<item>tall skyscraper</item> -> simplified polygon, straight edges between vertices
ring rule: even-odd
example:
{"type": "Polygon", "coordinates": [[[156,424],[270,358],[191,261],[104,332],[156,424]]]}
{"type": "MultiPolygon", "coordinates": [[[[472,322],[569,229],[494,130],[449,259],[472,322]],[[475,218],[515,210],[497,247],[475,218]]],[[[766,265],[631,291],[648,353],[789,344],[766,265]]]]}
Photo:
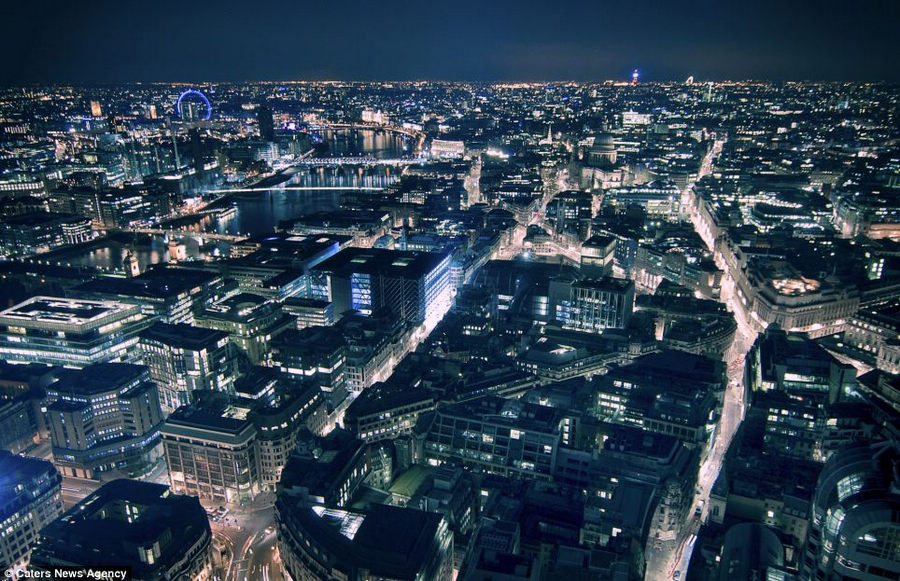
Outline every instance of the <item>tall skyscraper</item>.
{"type": "Polygon", "coordinates": [[[190,152],[193,162],[193,167],[198,171],[202,171],[204,163],[205,151],[199,129],[195,127],[190,129],[188,133],[190,141],[190,152]]]}
{"type": "Polygon", "coordinates": [[[262,140],[270,142],[274,140],[274,123],[272,111],[271,109],[264,105],[260,105],[257,110],[257,118],[259,129],[259,135],[262,140]]]}

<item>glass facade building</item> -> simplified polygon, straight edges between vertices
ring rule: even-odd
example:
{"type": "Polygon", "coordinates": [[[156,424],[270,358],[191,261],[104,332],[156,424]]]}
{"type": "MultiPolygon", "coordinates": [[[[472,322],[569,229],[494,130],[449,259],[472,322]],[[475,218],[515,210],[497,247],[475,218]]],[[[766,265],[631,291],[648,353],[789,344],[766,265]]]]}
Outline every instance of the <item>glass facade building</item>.
{"type": "Polygon", "coordinates": [[[0,312],[0,358],[7,361],[76,367],[110,361],[129,361],[134,359],[138,339],[137,334],[146,327],[147,322],[139,306],[112,301],[85,300],[56,297],[36,296],[8,309],[0,312]]]}

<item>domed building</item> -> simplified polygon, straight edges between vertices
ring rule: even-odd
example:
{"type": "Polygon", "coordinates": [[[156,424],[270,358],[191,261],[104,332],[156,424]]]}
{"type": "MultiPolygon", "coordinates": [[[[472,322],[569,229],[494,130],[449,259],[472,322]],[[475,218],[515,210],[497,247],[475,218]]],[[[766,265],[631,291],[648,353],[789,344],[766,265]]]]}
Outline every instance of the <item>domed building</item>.
{"type": "Polygon", "coordinates": [[[595,136],[593,144],[589,147],[587,158],[587,164],[592,167],[601,168],[611,168],[616,165],[617,155],[616,147],[613,136],[608,133],[600,133],[595,136]]]}
{"type": "Polygon", "coordinates": [[[592,145],[580,150],[580,158],[577,162],[577,173],[580,177],[579,187],[583,189],[607,188],[627,185],[631,181],[628,169],[619,159],[616,145],[612,134],[605,132],[594,135],[592,145]]]}
{"type": "Polygon", "coordinates": [[[733,579],[767,579],[784,578],[786,573],[783,567],[785,550],[783,544],[772,530],[760,523],[746,522],[731,526],[724,537],[717,581],[729,581],[733,579]]]}

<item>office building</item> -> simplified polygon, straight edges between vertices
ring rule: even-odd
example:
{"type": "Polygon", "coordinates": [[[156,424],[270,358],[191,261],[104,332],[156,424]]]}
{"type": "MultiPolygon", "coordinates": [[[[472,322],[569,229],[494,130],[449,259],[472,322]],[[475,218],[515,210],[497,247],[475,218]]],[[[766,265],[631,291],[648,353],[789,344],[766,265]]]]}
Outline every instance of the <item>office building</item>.
{"type": "Polygon", "coordinates": [[[413,434],[415,449],[414,457],[421,463],[437,466],[451,460],[495,474],[547,480],[551,479],[553,463],[560,442],[564,424],[563,414],[557,409],[493,396],[486,397],[469,402],[438,407],[435,411],[419,415],[413,434]]]}
{"type": "Polygon", "coordinates": [[[151,381],[148,369],[143,366],[124,363],[102,363],[66,373],[59,381],[46,388],[46,414],[50,432],[54,462],[63,475],[82,478],[99,479],[102,473],[115,470],[132,474],[142,474],[150,469],[159,456],[159,431],[163,418],[156,385],[151,381]]]}
{"type": "Polygon", "coordinates": [[[893,374],[900,373],[900,300],[896,300],[874,309],[862,309],[848,320],[843,337],[843,342],[847,348],[846,354],[853,358],[870,364],[874,363],[877,368],[893,374]]]}
{"type": "Polygon", "coordinates": [[[307,235],[296,235],[281,232],[262,234],[237,243],[230,248],[228,260],[206,263],[204,269],[219,272],[236,281],[241,291],[264,296],[283,302],[294,297],[307,297],[310,292],[310,268],[337,253],[351,239],[345,236],[307,235]]]}
{"type": "Polygon", "coordinates": [[[277,337],[272,344],[273,353],[271,357],[273,365],[283,372],[298,377],[309,378],[320,387],[325,395],[329,409],[333,410],[343,402],[347,395],[345,364],[347,353],[347,345],[340,331],[334,327],[309,327],[302,330],[288,330],[277,337]]]}
{"type": "Polygon", "coordinates": [[[353,511],[307,503],[303,498],[280,492],[275,508],[278,537],[278,547],[285,569],[292,578],[300,580],[329,579],[343,579],[349,581],[364,581],[368,579],[379,579],[387,581],[416,581],[421,580],[448,581],[452,579],[453,536],[445,520],[440,514],[379,504],[365,511],[353,511]]]}
{"type": "Polygon", "coordinates": [[[592,193],[575,190],[559,192],[546,206],[546,220],[550,223],[557,234],[569,236],[569,240],[580,241],[586,239],[590,234],[590,227],[592,215],[592,193]]]}
{"type": "Polygon", "coordinates": [[[410,434],[415,426],[418,418],[421,414],[434,410],[436,403],[434,394],[428,390],[385,384],[376,384],[364,391],[349,405],[344,416],[344,425],[355,433],[357,437],[367,442],[377,441],[410,434]]]}
{"type": "Polygon", "coordinates": [[[277,381],[275,397],[265,405],[255,405],[249,415],[256,431],[256,455],[259,466],[260,487],[264,490],[275,491],[280,479],[284,468],[297,447],[302,435],[308,432],[315,434],[324,431],[324,426],[327,416],[327,408],[324,395],[318,386],[308,381],[301,383],[280,375],[277,381]]]}
{"type": "Polygon", "coordinates": [[[157,581],[183,579],[206,581],[213,578],[211,551],[212,536],[206,512],[196,497],[172,495],[168,487],[160,484],[121,479],[107,483],[46,527],[32,554],[31,567],[37,571],[51,571],[56,567],[104,567],[117,566],[130,568],[130,579],[137,581],[157,581]]]}
{"type": "Polygon", "coordinates": [[[313,504],[342,508],[349,506],[363,482],[372,472],[373,464],[371,451],[375,450],[356,438],[349,431],[338,428],[331,431],[325,436],[317,436],[308,432],[302,433],[297,443],[297,448],[282,472],[281,487],[306,499],[313,504]]]}
{"type": "Polygon", "coordinates": [[[61,515],[63,511],[61,492],[61,477],[52,463],[42,460],[15,455],[0,449],[0,569],[5,571],[22,569],[27,565],[32,546],[36,543],[41,529],[61,515]]]}
{"type": "Polygon", "coordinates": [[[717,581],[729,581],[737,579],[794,579],[784,567],[784,547],[776,532],[760,523],[740,523],[731,526],[725,534],[720,559],[717,581]]]}
{"type": "Polygon", "coordinates": [[[191,324],[206,305],[228,294],[229,290],[222,275],[193,269],[156,266],[139,275],[129,278],[107,278],[91,280],[75,287],[68,292],[68,296],[86,299],[100,298],[139,306],[146,315],[158,317],[160,321],[172,324],[182,323],[191,324]]]}
{"type": "Polygon", "coordinates": [[[221,503],[244,502],[252,500],[260,491],[259,469],[255,442],[256,430],[249,418],[249,407],[227,405],[203,406],[194,404],[177,409],[167,419],[161,431],[171,485],[175,493],[186,494],[221,503]]]}
{"type": "Polygon", "coordinates": [[[804,334],[787,332],[771,324],[763,334],[759,335],[746,357],[745,376],[746,389],[750,392],[776,390],[784,392],[794,397],[810,398],[820,405],[845,399],[855,384],[856,370],[851,366],[840,363],[827,351],[804,334]]]}
{"type": "Polygon", "coordinates": [[[413,331],[408,324],[397,318],[389,311],[383,311],[370,317],[354,314],[343,317],[338,326],[346,342],[345,379],[347,390],[358,393],[363,391],[377,382],[387,380],[391,375],[397,363],[403,359],[409,348],[409,339],[413,331]]]}
{"type": "Polygon", "coordinates": [[[0,362],[0,448],[15,453],[24,452],[47,437],[48,433],[44,414],[42,410],[44,403],[44,387],[56,380],[58,374],[65,370],[38,364],[23,365],[0,362]]]}
{"type": "Polygon", "coordinates": [[[293,318],[283,312],[281,304],[262,296],[248,293],[240,293],[209,305],[197,318],[195,324],[200,327],[222,331],[228,334],[234,345],[240,349],[254,365],[267,361],[270,355],[270,343],[280,333],[296,326],[293,318]]]}
{"type": "Polygon", "coordinates": [[[635,282],[623,279],[603,278],[599,279],[566,280],[560,279],[551,281],[549,301],[551,306],[555,308],[554,318],[566,328],[580,331],[599,332],[605,329],[622,329],[626,327],[634,309],[635,282]]]}
{"type": "Polygon", "coordinates": [[[680,208],[681,192],[673,182],[658,182],[654,181],[643,185],[611,188],[604,191],[602,204],[609,206],[623,206],[634,205],[643,208],[646,212],[648,219],[675,222],[680,220],[680,208]]]}
{"type": "Polygon", "coordinates": [[[900,220],[897,209],[900,204],[900,189],[869,184],[862,185],[848,184],[835,195],[834,216],[835,224],[845,236],[863,235],[874,239],[883,238],[895,238],[900,232],[900,220]]]}
{"type": "Polygon", "coordinates": [[[138,306],[112,301],[100,301],[38,296],[0,312],[0,360],[75,367],[84,367],[90,364],[111,361],[130,361],[135,357],[138,334],[148,323],[138,306]]]}
{"type": "Polygon", "coordinates": [[[835,452],[828,461],[819,476],[811,506],[812,511],[800,576],[803,581],[844,580],[877,581],[900,578],[900,487],[897,467],[900,462],[900,452],[895,442],[856,444],[835,452]]]}
{"type": "Polygon", "coordinates": [[[465,153],[465,144],[461,141],[434,139],[431,144],[431,155],[433,158],[446,159],[461,158],[465,153]]]}
{"type": "MultiPolygon", "coordinates": [[[[256,373],[270,381],[253,382],[267,391],[271,386],[272,396],[256,401],[240,399],[231,404],[224,394],[212,392],[201,393],[199,400],[176,410],[166,421],[161,432],[171,484],[176,492],[194,495],[215,502],[232,503],[249,501],[265,490],[273,491],[290,456],[296,447],[299,432],[323,422],[323,399],[318,387],[311,384],[301,384],[261,369],[256,373]]],[[[245,385],[241,391],[249,391],[245,385]]]]}
{"type": "Polygon", "coordinates": [[[596,403],[593,413],[601,420],[640,427],[651,432],[673,436],[691,448],[699,448],[704,454],[710,450],[715,438],[721,397],[727,383],[723,363],[703,356],[669,350],[642,356],[629,365],[619,367],[595,379],[596,403]]]}
{"type": "Polygon", "coordinates": [[[237,370],[236,349],[225,332],[182,324],[173,325],[164,323],[157,323],[140,334],[139,351],[142,361],[150,370],[151,377],[159,388],[161,409],[167,414],[192,401],[191,394],[198,390],[209,390],[225,392],[233,392],[233,383],[237,370]]]}
{"type": "Polygon", "coordinates": [[[329,326],[333,324],[335,320],[333,304],[329,302],[320,300],[297,297],[289,297],[282,304],[284,312],[296,318],[296,325],[297,329],[301,329],[313,326],[329,326]]]}
{"type": "Polygon", "coordinates": [[[583,277],[593,279],[607,277],[612,275],[614,263],[614,257],[616,245],[616,238],[609,236],[595,235],[584,241],[582,245],[580,264],[580,270],[583,277]]]}
{"type": "Polygon", "coordinates": [[[25,255],[46,252],[62,246],[86,242],[93,237],[90,219],[72,214],[57,214],[38,212],[3,218],[0,224],[0,254],[8,256],[13,255],[25,255]]]}
{"type": "Polygon", "coordinates": [[[270,142],[274,141],[275,136],[274,123],[272,111],[270,108],[264,105],[260,105],[257,109],[257,120],[260,140],[270,142]]]}
{"type": "Polygon", "coordinates": [[[367,316],[378,310],[389,309],[402,320],[416,325],[428,322],[432,324],[439,320],[449,308],[451,299],[450,270],[451,254],[399,251],[371,248],[349,248],[313,267],[327,279],[327,296],[313,297],[333,302],[335,316],[338,320],[346,311],[354,310],[367,316]]]}

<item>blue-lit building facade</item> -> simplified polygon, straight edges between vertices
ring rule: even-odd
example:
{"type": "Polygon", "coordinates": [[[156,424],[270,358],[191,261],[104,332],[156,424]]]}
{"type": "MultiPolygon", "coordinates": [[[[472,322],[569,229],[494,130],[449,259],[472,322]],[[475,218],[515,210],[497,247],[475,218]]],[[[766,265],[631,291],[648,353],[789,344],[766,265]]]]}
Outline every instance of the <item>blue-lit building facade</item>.
{"type": "Polygon", "coordinates": [[[41,529],[62,514],[61,477],[53,464],[44,460],[19,456],[0,449],[0,569],[18,571],[27,565],[31,549],[37,540],[41,529]]]}
{"type": "Polygon", "coordinates": [[[378,310],[389,309],[405,322],[419,324],[438,319],[449,307],[452,290],[450,275],[451,254],[399,251],[375,248],[367,249],[349,248],[316,266],[314,270],[319,274],[320,283],[313,285],[314,298],[334,303],[334,315],[337,320],[347,311],[354,310],[369,316],[378,310]]]}

